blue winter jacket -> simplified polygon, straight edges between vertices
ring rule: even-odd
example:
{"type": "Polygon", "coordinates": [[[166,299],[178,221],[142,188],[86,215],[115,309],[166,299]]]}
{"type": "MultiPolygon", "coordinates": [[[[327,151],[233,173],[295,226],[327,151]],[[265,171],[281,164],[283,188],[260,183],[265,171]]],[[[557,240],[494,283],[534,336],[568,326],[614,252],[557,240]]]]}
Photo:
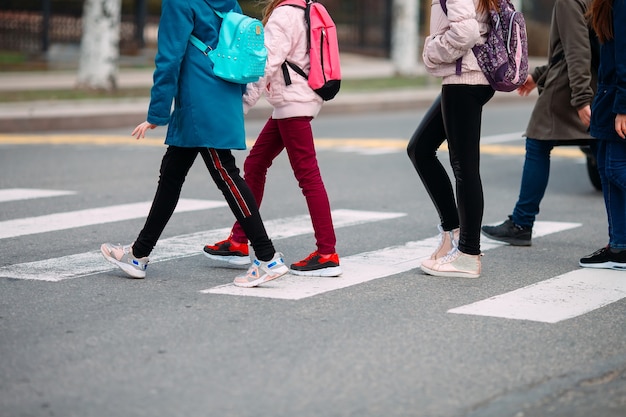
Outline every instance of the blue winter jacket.
{"type": "Polygon", "coordinates": [[[223,149],[246,149],[242,99],[245,86],[224,81],[214,75],[212,62],[206,55],[188,41],[192,33],[207,45],[215,47],[217,43],[221,20],[210,7],[223,12],[234,10],[240,12],[241,8],[236,0],[163,0],[158,33],[158,42],[150,104],[146,121],[156,125],[168,125],[165,144],[182,147],[205,147],[223,149]]]}
{"type": "Polygon", "coordinates": [[[600,60],[598,75],[598,89],[592,105],[592,111],[590,131],[591,135],[599,139],[616,140],[623,141],[615,131],[615,118],[617,114],[626,114],[626,24],[626,0],[613,0],[613,22],[614,38],[601,45],[600,60]]]}

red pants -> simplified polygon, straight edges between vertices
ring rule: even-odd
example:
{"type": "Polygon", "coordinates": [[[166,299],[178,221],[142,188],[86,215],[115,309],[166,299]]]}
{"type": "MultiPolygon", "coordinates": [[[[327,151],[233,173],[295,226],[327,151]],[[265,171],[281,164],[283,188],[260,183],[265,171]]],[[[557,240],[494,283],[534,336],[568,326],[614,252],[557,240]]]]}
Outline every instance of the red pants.
{"type": "MultiPolygon", "coordinates": [[[[336,238],[332,221],[328,196],[318,166],[310,122],[313,117],[296,117],[284,119],[269,119],[257,139],[244,163],[244,178],[260,207],[263,196],[267,172],[276,157],[285,149],[295,176],[306,200],[314,231],[318,251],[323,254],[330,254],[335,252],[336,238]]],[[[233,227],[231,236],[234,241],[241,243],[247,242],[246,234],[237,222],[233,227]]]]}

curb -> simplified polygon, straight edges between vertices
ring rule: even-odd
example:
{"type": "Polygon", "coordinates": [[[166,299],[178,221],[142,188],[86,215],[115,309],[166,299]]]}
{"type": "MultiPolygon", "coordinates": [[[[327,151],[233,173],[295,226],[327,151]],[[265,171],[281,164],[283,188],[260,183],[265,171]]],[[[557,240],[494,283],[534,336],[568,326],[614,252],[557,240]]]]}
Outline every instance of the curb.
{"type": "MultiPolygon", "coordinates": [[[[108,100],[77,100],[18,103],[0,103],[0,133],[15,133],[117,128],[132,127],[145,120],[149,98],[140,99],[108,100]]],[[[439,86],[414,91],[398,90],[391,90],[363,93],[346,93],[329,102],[325,103],[320,114],[349,114],[371,112],[383,112],[416,109],[423,109],[429,106],[440,91],[439,86]]],[[[263,100],[250,110],[246,118],[255,120],[268,118],[271,114],[271,106],[263,100]]],[[[529,99],[534,100],[533,96],[523,98],[514,93],[497,93],[492,100],[500,102],[529,99]]]]}

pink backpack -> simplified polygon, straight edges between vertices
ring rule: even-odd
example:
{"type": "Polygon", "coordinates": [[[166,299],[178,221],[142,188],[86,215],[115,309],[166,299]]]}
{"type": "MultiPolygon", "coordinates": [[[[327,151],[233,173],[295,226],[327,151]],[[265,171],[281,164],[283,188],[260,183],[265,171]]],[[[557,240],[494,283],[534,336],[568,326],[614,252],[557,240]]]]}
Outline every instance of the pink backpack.
{"type": "Polygon", "coordinates": [[[293,63],[286,61],[281,65],[286,85],[292,84],[287,66],[307,80],[310,87],[324,100],[332,100],[340,89],[341,77],[340,59],[336,26],[326,8],[316,0],[303,0],[293,3],[288,0],[280,5],[296,7],[304,10],[304,19],[308,29],[308,43],[310,59],[310,70],[308,75],[303,69],[293,63]]]}

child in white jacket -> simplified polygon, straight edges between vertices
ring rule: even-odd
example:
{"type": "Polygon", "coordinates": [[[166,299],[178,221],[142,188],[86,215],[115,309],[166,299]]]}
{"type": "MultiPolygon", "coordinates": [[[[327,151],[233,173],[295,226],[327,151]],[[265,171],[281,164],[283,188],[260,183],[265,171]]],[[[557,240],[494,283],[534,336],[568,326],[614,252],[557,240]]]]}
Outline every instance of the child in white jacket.
{"type": "Polygon", "coordinates": [[[407,148],[408,154],[439,214],[440,244],[430,258],[422,261],[421,268],[426,274],[438,276],[476,278],[481,275],[481,260],[480,237],[484,203],[479,164],[482,108],[495,93],[483,74],[471,49],[475,44],[484,42],[489,27],[487,11],[498,8],[497,0],[447,0],[447,14],[439,0],[431,0],[430,34],[425,41],[423,59],[426,68],[432,75],[442,78],[442,91],[422,120],[412,137],[407,148]],[[438,147],[447,140],[455,187],[437,156],[438,147]]]}
{"type": "MultiPolygon", "coordinates": [[[[244,163],[244,179],[252,191],[259,206],[262,201],[267,172],[274,159],[285,149],[296,178],[306,200],[314,231],[317,249],[306,258],[290,266],[292,274],[310,276],[338,276],[342,273],[335,247],[336,240],[328,196],[318,166],[310,121],[320,112],[323,101],[309,86],[307,80],[288,68],[291,84],[287,85],[282,68],[284,62],[289,61],[309,73],[310,63],[307,41],[308,30],[304,16],[305,1],[266,0],[263,12],[263,22],[265,26],[265,43],[268,53],[265,76],[255,83],[248,85],[244,100],[244,111],[248,111],[264,93],[274,111],[263,128],[244,163]],[[302,7],[291,7],[286,4],[297,4],[302,7]]],[[[204,253],[209,258],[241,265],[249,262],[248,240],[239,223],[235,223],[228,239],[204,247],[204,253]]]]}

